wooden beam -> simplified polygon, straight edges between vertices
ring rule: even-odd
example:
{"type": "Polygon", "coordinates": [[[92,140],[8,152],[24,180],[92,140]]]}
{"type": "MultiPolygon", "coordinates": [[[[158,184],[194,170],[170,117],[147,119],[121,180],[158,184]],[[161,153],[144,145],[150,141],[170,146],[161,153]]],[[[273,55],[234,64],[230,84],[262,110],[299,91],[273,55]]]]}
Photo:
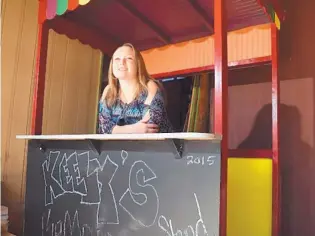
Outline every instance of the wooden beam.
{"type": "MultiPolygon", "coordinates": [[[[40,135],[42,132],[42,121],[43,115],[44,97],[45,83],[46,65],[48,46],[48,40],[49,30],[47,22],[41,21],[38,25],[37,51],[36,60],[35,71],[34,86],[33,99],[32,108],[31,129],[30,131],[32,135],[40,135]]],[[[43,10],[45,10],[45,5],[42,1],[39,4],[39,10],[38,14],[39,18],[43,10]]]]}
{"type": "Polygon", "coordinates": [[[208,30],[212,33],[214,30],[213,25],[214,27],[214,20],[209,18],[204,10],[196,1],[197,0],[188,0],[188,1],[194,10],[195,11],[206,26],[208,30]]]}
{"type": "Polygon", "coordinates": [[[221,148],[221,174],[220,197],[220,221],[219,226],[220,232],[220,236],[226,236],[227,220],[227,172],[228,150],[228,121],[227,117],[228,109],[228,72],[227,49],[227,21],[226,0],[216,0],[214,3],[214,33],[215,62],[214,66],[215,72],[214,99],[214,133],[222,135],[221,148]]]}
{"type": "MultiPolygon", "coordinates": [[[[188,68],[180,70],[164,72],[151,75],[156,79],[160,79],[173,77],[180,76],[188,76],[196,73],[207,72],[212,72],[214,69],[214,65],[209,65],[205,66],[188,68]]],[[[231,71],[234,70],[246,68],[255,67],[265,65],[269,65],[271,62],[271,56],[267,56],[263,57],[253,58],[241,60],[229,62],[228,66],[231,71]]]]}
{"type": "Polygon", "coordinates": [[[124,0],[117,0],[117,4],[118,3],[126,10],[135,17],[137,18],[146,25],[152,30],[154,31],[161,41],[167,44],[171,43],[171,41],[170,37],[165,34],[161,29],[152,22],[140,12],[131,4],[124,0]]]}
{"type": "Polygon", "coordinates": [[[272,70],[272,118],[272,147],[273,161],[272,184],[272,236],[278,236],[280,233],[280,214],[281,210],[280,197],[280,189],[279,150],[279,121],[280,93],[280,83],[278,75],[278,31],[275,24],[272,24],[271,33],[271,42],[272,66],[271,64],[272,70]]]}
{"type": "Polygon", "coordinates": [[[272,150],[270,149],[230,149],[229,152],[229,158],[263,158],[272,159],[272,150]]]}

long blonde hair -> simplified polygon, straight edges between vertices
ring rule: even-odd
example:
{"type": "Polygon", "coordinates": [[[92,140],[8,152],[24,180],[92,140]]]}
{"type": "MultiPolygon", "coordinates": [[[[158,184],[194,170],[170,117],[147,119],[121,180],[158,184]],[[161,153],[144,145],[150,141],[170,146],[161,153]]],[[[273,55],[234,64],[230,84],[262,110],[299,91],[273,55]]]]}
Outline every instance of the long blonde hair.
{"type": "MultiPolygon", "coordinates": [[[[134,51],[137,68],[137,75],[138,87],[135,94],[135,98],[134,99],[138,97],[143,91],[147,91],[148,89],[147,85],[150,80],[152,80],[157,83],[158,86],[161,87],[161,84],[151,77],[148,72],[145,65],[144,60],[140,52],[136,49],[134,47],[131,43],[126,43],[121,46],[118,48],[126,46],[129,47],[134,51]]],[[[109,65],[108,76],[108,84],[107,88],[104,89],[102,97],[108,106],[112,106],[116,101],[119,95],[119,83],[118,79],[114,76],[113,71],[113,57],[112,57],[109,65]]]]}

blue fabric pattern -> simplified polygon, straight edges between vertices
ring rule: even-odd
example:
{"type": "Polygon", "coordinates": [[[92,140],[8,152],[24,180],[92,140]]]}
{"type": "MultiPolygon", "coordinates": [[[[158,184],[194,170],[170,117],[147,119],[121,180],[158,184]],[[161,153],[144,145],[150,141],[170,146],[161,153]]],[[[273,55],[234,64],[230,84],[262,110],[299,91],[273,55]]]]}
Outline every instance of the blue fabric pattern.
{"type": "Polygon", "coordinates": [[[164,101],[163,95],[160,89],[158,89],[150,105],[144,103],[147,97],[147,92],[142,92],[138,98],[132,102],[128,104],[123,103],[120,99],[117,99],[115,104],[109,108],[104,101],[99,101],[99,113],[98,118],[99,120],[98,133],[103,134],[111,134],[114,126],[119,125],[127,125],[136,123],[141,120],[149,109],[150,117],[149,123],[153,123],[159,125],[159,133],[167,133],[172,132],[172,125],[168,119],[164,101]]]}

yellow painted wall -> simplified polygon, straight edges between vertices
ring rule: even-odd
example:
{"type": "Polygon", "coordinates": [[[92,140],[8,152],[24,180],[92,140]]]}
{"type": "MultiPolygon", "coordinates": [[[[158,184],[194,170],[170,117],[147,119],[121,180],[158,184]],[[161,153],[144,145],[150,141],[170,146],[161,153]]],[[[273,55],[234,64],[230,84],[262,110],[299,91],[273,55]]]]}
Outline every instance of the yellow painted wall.
{"type": "MultiPolygon", "coordinates": [[[[36,53],[37,27],[38,0],[2,0],[1,19],[2,23],[1,46],[2,54],[1,63],[1,77],[2,81],[1,94],[1,150],[2,204],[9,206],[10,229],[13,233],[20,234],[23,222],[25,169],[27,148],[26,142],[15,138],[16,134],[29,134],[31,122],[31,113],[34,72],[36,53]]],[[[43,126],[43,131],[55,133],[59,132],[76,133],[92,132],[95,128],[94,117],[89,114],[95,114],[97,97],[101,53],[74,40],[69,40],[65,37],[50,32],[49,52],[46,93],[43,126]],[[48,121],[48,117],[52,117],[53,121],[48,121]],[[56,113],[60,116],[57,120],[56,113]],[[78,95],[79,90],[82,94],[78,95]],[[60,103],[62,97],[62,106],[60,103]]]]}
{"type": "Polygon", "coordinates": [[[272,236],[272,160],[265,158],[229,158],[228,163],[227,199],[227,236],[272,236]]]}

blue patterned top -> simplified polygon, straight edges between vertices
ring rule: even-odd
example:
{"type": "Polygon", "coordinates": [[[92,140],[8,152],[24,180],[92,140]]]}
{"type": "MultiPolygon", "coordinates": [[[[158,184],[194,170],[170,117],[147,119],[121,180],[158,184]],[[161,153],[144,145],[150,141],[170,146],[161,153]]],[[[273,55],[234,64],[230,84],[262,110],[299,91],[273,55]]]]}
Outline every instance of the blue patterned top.
{"type": "Polygon", "coordinates": [[[149,123],[153,123],[159,125],[159,133],[168,133],[172,132],[172,126],[168,118],[165,106],[163,95],[160,89],[158,89],[150,105],[144,103],[147,97],[148,93],[144,91],[140,95],[137,99],[128,104],[124,103],[119,99],[117,99],[115,104],[109,108],[105,102],[101,100],[99,104],[99,123],[98,132],[101,134],[111,134],[114,126],[119,125],[127,125],[136,123],[142,119],[149,109],[150,114],[150,118],[149,123]]]}

